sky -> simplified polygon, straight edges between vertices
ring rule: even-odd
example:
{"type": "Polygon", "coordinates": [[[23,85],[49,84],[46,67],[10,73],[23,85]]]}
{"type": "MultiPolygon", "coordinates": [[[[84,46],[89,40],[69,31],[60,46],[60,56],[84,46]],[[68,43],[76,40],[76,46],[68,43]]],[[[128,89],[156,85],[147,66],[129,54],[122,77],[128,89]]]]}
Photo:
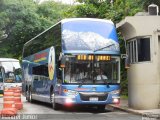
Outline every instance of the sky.
{"type": "Polygon", "coordinates": [[[41,3],[45,1],[50,1],[61,2],[65,4],[69,4],[74,5],[72,4],[77,4],[76,0],[37,0],[41,2],[38,3],[41,3]]]}

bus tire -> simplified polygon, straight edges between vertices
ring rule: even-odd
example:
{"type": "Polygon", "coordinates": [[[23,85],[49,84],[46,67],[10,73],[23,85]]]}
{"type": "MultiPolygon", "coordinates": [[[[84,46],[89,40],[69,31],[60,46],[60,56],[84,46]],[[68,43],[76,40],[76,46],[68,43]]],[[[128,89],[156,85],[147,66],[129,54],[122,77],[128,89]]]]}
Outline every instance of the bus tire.
{"type": "Polygon", "coordinates": [[[60,109],[60,105],[59,104],[55,102],[55,97],[53,93],[51,96],[51,103],[54,110],[59,110],[60,109]]]}
{"type": "Polygon", "coordinates": [[[27,90],[26,93],[26,99],[29,103],[29,90],[27,90]]]}
{"type": "Polygon", "coordinates": [[[29,102],[31,102],[31,103],[35,101],[32,99],[32,91],[30,86],[29,91],[29,102]]]}
{"type": "Polygon", "coordinates": [[[97,108],[98,110],[103,111],[105,110],[106,105],[98,105],[97,108]]]}

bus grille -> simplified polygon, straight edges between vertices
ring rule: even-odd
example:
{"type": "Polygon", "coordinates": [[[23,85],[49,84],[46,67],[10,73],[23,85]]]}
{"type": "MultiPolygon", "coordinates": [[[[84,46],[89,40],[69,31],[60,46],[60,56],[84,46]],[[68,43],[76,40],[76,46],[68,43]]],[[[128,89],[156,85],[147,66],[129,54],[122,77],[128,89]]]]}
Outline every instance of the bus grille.
{"type": "Polygon", "coordinates": [[[106,101],[107,97],[108,97],[108,93],[104,92],[80,92],[79,95],[80,93],[80,97],[82,101],[90,101],[90,98],[98,98],[98,101],[106,101]]]}

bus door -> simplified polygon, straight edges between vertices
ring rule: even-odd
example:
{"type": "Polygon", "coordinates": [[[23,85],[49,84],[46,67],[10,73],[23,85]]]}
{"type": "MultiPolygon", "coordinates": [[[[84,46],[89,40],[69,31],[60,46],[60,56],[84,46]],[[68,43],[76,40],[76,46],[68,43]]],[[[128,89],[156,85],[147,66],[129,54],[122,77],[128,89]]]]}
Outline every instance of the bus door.
{"type": "Polygon", "coordinates": [[[47,95],[48,93],[48,91],[50,91],[51,80],[49,78],[48,65],[48,63],[47,63],[43,65],[41,65],[41,76],[40,80],[41,78],[41,83],[43,88],[41,89],[43,89],[42,94],[47,95]]]}
{"type": "Polygon", "coordinates": [[[4,84],[4,75],[5,71],[3,67],[0,67],[0,93],[3,93],[3,89],[4,87],[3,88],[4,84]]]}
{"type": "Polygon", "coordinates": [[[44,81],[45,83],[44,79],[46,79],[44,74],[46,74],[44,72],[45,68],[44,70],[45,66],[46,65],[41,64],[43,65],[40,65],[32,67],[32,71],[33,81],[33,87],[32,87],[34,92],[37,94],[43,94],[44,90],[43,85],[44,87],[44,81]]]}

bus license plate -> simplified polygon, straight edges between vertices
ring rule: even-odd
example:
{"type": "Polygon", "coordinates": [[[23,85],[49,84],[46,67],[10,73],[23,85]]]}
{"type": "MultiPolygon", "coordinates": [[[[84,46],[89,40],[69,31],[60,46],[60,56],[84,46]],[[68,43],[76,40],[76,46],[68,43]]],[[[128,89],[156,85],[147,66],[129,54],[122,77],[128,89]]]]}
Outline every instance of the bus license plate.
{"type": "Polygon", "coordinates": [[[98,97],[90,97],[89,100],[92,101],[98,101],[98,97]]]}

